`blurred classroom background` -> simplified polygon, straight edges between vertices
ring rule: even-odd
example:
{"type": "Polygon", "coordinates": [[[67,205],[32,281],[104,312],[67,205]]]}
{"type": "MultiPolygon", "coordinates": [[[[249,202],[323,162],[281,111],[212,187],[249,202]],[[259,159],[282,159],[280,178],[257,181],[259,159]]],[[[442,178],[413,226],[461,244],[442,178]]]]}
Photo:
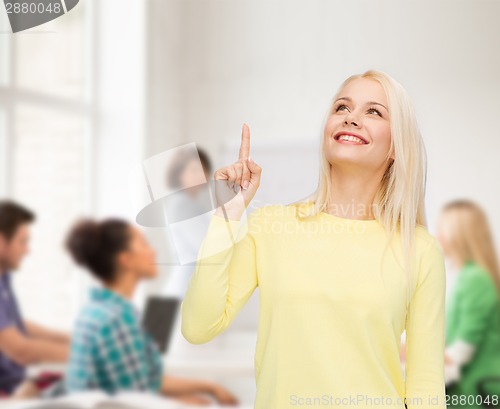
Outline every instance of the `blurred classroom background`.
{"type": "MultiPolygon", "coordinates": [[[[427,212],[429,231],[435,234],[435,222],[442,203],[458,197],[471,198],[482,205],[490,218],[493,234],[500,235],[499,153],[500,135],[497,120],[500,109],[500,55],[497,51],[499,3],[491,1],[478,4],[472,1],[404,2],[278,1],[174,0],[85,0],[65,16],[30,30],[12,35],[5,12],[0,13],[0,197],[14,198],[36,212],[38,218],[32,229],[31,253],[15,276],[15,286],[24,316],[54,328],[69,331],[91,284],[87,274],[73,264],[61,244],[70,224],[80,215],[121,216],[135,222],[138,210],[132,194],[148,188],[140,179],[131,178],[131,172],[149,158],[190,142],[207,151],[215,169],[236,161],[243,122],[250,124],[251,155],[263,168],[261,187],[254,200],[254,207],[297,200],[313,192],[317,183],[319,142],[322,120],[338,87],[347,76],[373,68],[384,70],[401,82],[413,99],[428,155],[427,212]]],[[[259,311],[258,289],[227,331],[206,345],[191,345],[176,331],[166,368],[169,373],[215,379],[237,393],[243,402],[252,403],[254,388],[253,359],[259,311]]],[[[162,295],[173,268],[173,252],[164,227],[142,227],[158,253],[159,281],[144,285],[136,301],[140,308],[148,295],[162,295]]],[[[450,269],[448,285],[451,289],[454,276],[450,269]]]]}

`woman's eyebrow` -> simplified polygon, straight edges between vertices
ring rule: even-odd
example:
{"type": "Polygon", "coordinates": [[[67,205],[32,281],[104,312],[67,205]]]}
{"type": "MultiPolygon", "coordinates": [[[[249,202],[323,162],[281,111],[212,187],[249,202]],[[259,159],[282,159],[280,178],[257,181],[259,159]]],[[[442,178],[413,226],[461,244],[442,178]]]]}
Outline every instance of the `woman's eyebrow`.
{"type": "Polygon", "coordinates": [[[388,112],[388,108],[386,107],[382,104],[375,101],[370,101],[368,102],[367,103],[367,104],[372,105],[379,105],[386,109],[388,112]]]}
{"type": "MultiPolygon", "coordinates": [[[[367,105],[379,105],[386,109],[388,112],[388,108],[382,104],[375,101],[370,101],[365,104],[367,105]]],[[[340,100],[345,100],[351,102],[352,102],[352,99],[349,97],[340,97],[333,103],[335,103],[340,100]]]]}

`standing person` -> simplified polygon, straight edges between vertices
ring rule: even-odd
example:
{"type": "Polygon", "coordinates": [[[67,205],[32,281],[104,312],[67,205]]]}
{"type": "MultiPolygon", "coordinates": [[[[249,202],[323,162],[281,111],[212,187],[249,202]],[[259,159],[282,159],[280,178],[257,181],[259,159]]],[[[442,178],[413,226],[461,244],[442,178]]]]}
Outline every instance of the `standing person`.
{"type": "Polygon", "coordinates": [[[35,219],[34,213],[14,201],[4,200],[0,202],[0,396],[10,396],[21,385],[26,375],[25,366],[42,362],[63,362],[67,361],[70,340],[67,334],[57,332],[23,319],[16,297],[11,284],[12,273],[19,268],[22,260],[29,251],[30,225],[35,219]]]}
{"type": "Polygon", "coordinates": [[[139,229],[120,219],[108,219],[100,222],[88,219],[79,221],[71,230],[67,238],[66,245],[75,261],[89,270],[92,275],[100,281],[103,287],[91,289],[90,299],[78,315],[73,332],[70,357],[66,377],[66,391],[71,392],[98,389],[111,394],[123,390],[148,391],[168,396],[186,403],[209,404],[210,400],[198,394],[210,394],[223,404],[237,404],[237,399],[226,389],[214,383],[180,378],[163,375],[162,357],[155,343],[142,327],[139,315],[131,301],[139,281],[156,277],[157,271],[154,252],[139,229]]]}
{"type": "MultiPolygon", "coordinates": [[[[268,205],[253,211],[239,231],[240,219],[260,185],[262,170],[250,157],[250,137],[248,125],[243,125],[239,158],[235,163],[217,170],[214,175],[219,206],[213,215],[181,308],[182,333],[190,343],[199,344],[208,342],[227,328],[258,286],[260,290],[260,318],[255,356],[256,394],[254,408],[259,409],[281,409],[300,406],[345,408],[352,405],[358,408],[427,409],[446,409],[444,372],[445,290],[446,279],[443,253],[438,240],[427,231],[424,207],[426,162],[425,150],[410,99],[403,87],[386,73],[372,70],[346,79],[336,94],[326,117],[320,152],[320,175],[318,188],[311,198],[287,205],[268,205]],[[407,346],[405,377],[402,371],[399,352],[402,332],[406,329],[407,346]]],[[[284,166],[301,166],[295,163],[284,166]]]]}
{"type": "MultiPolygon", "coordinates": [[[[179,152],[173,159],[166,176],[167,187],[175,192],[164,201],[164,210],[169,222],[183,221],[200,216],[207,212],[208,185],[206,181],[210,180],[212,166],[208,154],[202,149],[197,146],[196,150],[186,149],[179,152]]],[[[177,255],[176,260],[178,264],[172,267],[166,286],[163,290],[164,294],[180,298],[184,297],[193,269],[191,262],[195,261],[199,248],[199,230],[208,226],[209,214],[206,222],[193,225],[193,229],[178,229],[169,232],[173,237],[174,251],[177,255]],[[181,263],[182,259],[189,259],[189,264],[181,263]]]]}
{"type": "Polygon", "coordinates": [[[448,407],[482,408],[481,402],[489,400],[494,406],[500,406],[500,271],[494,243],[486,215],[479,205],[470,200],[460,199],[449,202],[443,207],[438,222],[438,238],[442,245],[445,255],[458,270],[458,275],[446,309],[446,346],[445,350],[449,388],[447,392],[450,397],[448,407]],[[489,394],[489,398],[481,394],[489,394]]]}

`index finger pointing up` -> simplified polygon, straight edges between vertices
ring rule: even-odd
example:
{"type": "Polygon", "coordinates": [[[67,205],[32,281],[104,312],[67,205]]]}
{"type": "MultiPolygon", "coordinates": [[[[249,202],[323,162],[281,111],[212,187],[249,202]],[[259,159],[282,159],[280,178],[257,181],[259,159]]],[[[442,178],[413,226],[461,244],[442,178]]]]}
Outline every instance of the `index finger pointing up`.
{"type": "Polygon", "coordinates": [[[245,123],[243,124],[241,142],[239,154],[239,158],[241,161],[241,159],[245,160],[249,157],[250,147],[250,133],[248,125],[245,123]]]}

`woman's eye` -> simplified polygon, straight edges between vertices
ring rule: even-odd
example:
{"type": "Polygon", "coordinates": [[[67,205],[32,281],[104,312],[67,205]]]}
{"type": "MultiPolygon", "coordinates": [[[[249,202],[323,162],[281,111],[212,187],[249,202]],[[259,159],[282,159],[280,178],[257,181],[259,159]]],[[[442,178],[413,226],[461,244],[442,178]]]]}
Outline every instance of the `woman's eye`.
{"type": "Polygon", "coordinates": [[[335,112],[337,112],[341,110],[344,110],[345,107],[347,110],[347,106],[345,104],[341,104],[336,108],[335,112]]]}
{"type": "Polygon", "coordinates": [[[367,111],[370,112],[375,112],[377,115],[382,116],[380,112],[379,110],[378,112],[378,110],[374,108],[371,108],[367,111]]]}

